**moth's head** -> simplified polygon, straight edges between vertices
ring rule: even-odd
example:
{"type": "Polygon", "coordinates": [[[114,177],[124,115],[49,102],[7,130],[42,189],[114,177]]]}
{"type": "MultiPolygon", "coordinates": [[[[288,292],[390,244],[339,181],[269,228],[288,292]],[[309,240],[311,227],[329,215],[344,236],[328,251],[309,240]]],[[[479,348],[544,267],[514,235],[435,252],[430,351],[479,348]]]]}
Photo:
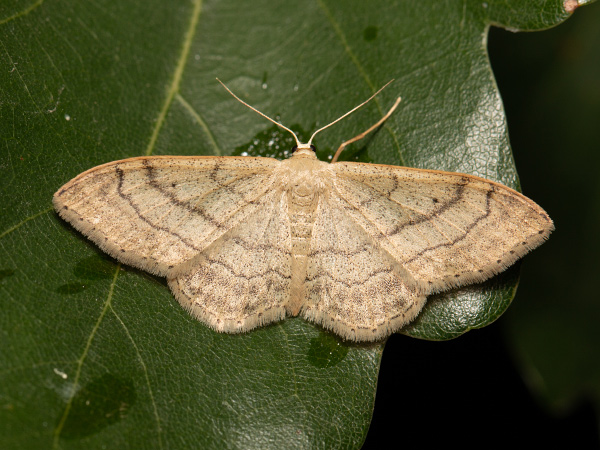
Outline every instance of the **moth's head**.
{"type": "Polygon", "coordinates": [[[315,146],[309,143],[306,144],[298,142],[298,144],[294,146],[292,150],[293,152],[293,156],[298,157],[307,157],[316,158],[316,153],[315,155],[316,150],[315,146]]]}

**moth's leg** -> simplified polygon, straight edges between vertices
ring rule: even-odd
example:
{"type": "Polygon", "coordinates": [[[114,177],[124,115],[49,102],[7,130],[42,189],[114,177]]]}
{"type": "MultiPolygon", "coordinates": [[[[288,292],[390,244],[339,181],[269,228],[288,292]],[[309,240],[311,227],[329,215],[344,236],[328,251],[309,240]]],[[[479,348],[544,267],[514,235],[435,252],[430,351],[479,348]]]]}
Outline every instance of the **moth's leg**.
{"type": "Polygon", "coordinates": [[[401,97],[398,97],[394,104],[386,114],[377,122],[368,129],[358,135],[347,141],[343,142],[337,150],[331,162],[333,163],[336,162],[339,156],[346,146],[359,140],[363,138],[383,124],[390,116],[395,110],[401,101],[401,97]]]}

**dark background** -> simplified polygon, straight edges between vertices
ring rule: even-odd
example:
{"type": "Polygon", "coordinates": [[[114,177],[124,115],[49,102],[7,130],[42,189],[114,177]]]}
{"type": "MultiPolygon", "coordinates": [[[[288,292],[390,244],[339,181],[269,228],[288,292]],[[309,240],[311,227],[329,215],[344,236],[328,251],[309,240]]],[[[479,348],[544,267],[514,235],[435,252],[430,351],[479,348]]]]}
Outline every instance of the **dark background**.
{"type": "Polygon", "coordinates": [[[600,248],[597,232],[600,228],[600,39],[600,2],[580,9],[562,25],[542,32],[514,33],[497,28],[490,29],[488,46],[491,62],[505,106],[511,141],[523,192],[545,208],[554,220],[557,230],[546,244],[525,258],[522,268],[520,285],[513,304],[501,319],[484,329],[471,331],[453,341],[429,342],[394,334],[388,341],[383,356],[373,419],[364,449],[379,448],[457,444],[464,448],[534,445],[538,448],[600,448],[597,406],[592,403],[594,387],[597,400],[600,330],[599,300],[596,287],[600,266],[596,256],[600,248]],[[561,364],[583,365],[572,371],[578,375],[563,383],[565,392],[572,392],[559,407],[525,375],[536,369],[531,360],[551,361],[560,372],[561,364]],[[524,339],[528,322],[532,323],[530,332],[543,344],[547,332],[546,355],[531,354],[536,347],[524,339]],[[578,339],[584,344],[570,348],[568,342],[578,339]],[[565,360],[561,352],[567,352],[571,357],[565,360]],[[583,385],[592,379],[592,386],[583,385]]]}

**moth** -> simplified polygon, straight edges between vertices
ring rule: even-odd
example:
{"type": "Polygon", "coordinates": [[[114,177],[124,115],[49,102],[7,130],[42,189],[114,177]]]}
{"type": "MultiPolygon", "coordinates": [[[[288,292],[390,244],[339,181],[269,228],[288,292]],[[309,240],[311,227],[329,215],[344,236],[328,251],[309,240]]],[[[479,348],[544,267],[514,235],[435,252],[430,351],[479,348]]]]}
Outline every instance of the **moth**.
{"type": "Polygon", "coordinates": [[[97,166],[75,177],[56,192],[52,200],[59,215],[111,256],[124,263],[166,278],[177,301],[198,320],[220,332],[239,333],[292,316],[301,316],[351,341],[373,341],[382,339],[411,322],[422,309],[429,295],[472,283],[481,282],[502,271],[547,239],[554,226],[546,212],[529,198],[501,184],[472,175],[377,164],[336,161],[343,148],[379,127],[398,106],[400,98],[383,118],[366,131],[343,143],[330,164],[317,159],[312,144],[315,135],[364,105],[371,98],[328,125],[316,131],[307,144],[301,143],[293,131],[251,107],[226,88],[236,99],[295,136],[296,144],[292,157],[283,161],[265,157],[167,156],[136,157],[97,166]]]}

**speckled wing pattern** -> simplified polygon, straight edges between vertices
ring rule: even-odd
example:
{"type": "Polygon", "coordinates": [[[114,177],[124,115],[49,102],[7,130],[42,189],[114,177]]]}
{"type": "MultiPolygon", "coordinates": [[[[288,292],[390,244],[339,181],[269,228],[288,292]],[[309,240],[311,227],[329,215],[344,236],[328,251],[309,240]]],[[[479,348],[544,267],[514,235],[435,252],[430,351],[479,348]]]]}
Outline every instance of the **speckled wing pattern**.
{"type": "Polygon", "coordinates": [[[361,216],[361,212],[354,209],[353,205],[334,191],[322,196],[313,230],[306,272],[306,302],[303,312],[304,317],[333,330],[344,338],[357,341],[374,340],[388,335],[410,322],[422,308],[426,300],[425,292],[420,284],[378,242],[379,235],[375,227],[361,216]]]}
{"type": "Polygon", "coordinates": [[[262,206],[255,201],[272,188],[272,167],[279,165],[279,161],[270,158],[159,157],[133,158],[109,163],[95,167],[81,174],[62,187],[54,196],[53,202],[60,215],[109,254],[122,262],[164,277],[178,265],[190,260],[212,243],[262,206]]]}
{"type": "Polygon", "coordinates": [[[413,320],[432,293],[483,280],[499,272],[545,240],[553,229],[551,220],[537,204],[517,192],[499,184],[469,175],[369,164],[342,162],[326,164],[313,157],[309,158],[293,157],[283,162],[268,158],[234,157],[145,157],[113,162],[93,168],[70,181],[54,195],[54,205],[61,216],[113,257],[127,264],[165,277],[178,302],[196,317],[218,331],[241,332],[298,314],[331,330],[348,340],[371,341],[383,338],[413,320]]]}
{"type": "Polygon", "coordinates": [[[543,209],[523,195],[500,184],[471,175],[382,165],[342,162],[331,165],[336,174],[331,191],[323,196],[313,231],[307,274],[307,304],[304,315],[352,340],[373,340],[389,334],[410,322],[422,308],[428,295],[455,287],[483,281],[504,270],[518,259],[545,241],[553,229],[552,222],[543,209]]]}
{"type": "Polygon", "coordinates": [[[245,218],[243,224],[233,227],[189,261],[169,272],[168,283],[180,303],[195,316],[218,331],[241,332],[284,318],[290,293],[292,261],[290,227],[286,198],[280,186],[257,199],[253,213],[245,218]]]}
{"type": "Polygon", "coordinates": [[[553,229],[552,221],[541,207],[525,196],[503,185],[473,175],[372,164],[339,163],[336,167],[337,177],[335,184],[339,197],[350,205],[345,209],[352,218],[363,226],[395,260],[404,267],[428,294],[461,285],[482,281],[503,270],[546,240],[553,229]]]}

